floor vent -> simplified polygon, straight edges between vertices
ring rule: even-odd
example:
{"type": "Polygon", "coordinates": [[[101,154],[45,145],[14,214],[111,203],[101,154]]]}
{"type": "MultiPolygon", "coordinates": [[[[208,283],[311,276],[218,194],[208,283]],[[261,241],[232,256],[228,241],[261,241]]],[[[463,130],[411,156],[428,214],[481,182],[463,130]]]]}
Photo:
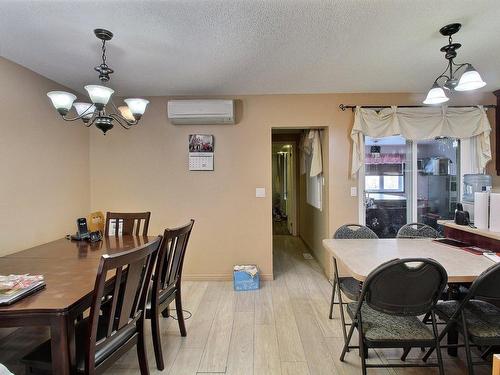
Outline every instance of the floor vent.
{"type": "Polygon", "coordinates": [[[303,258],[307,260],[312,260],[314,259],[311,253],[303,253],[303,258]]]}

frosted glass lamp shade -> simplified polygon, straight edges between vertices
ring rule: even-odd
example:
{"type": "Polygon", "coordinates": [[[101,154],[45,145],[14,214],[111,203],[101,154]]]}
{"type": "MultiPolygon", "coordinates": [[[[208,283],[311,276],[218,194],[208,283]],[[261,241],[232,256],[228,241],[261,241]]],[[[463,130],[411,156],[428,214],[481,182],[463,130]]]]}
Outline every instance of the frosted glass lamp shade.
{"type": "Polygon", "coordinates": [[[426,98],[423,102],[423,104],[429,104],[427,105],[438,104],[443,103],[448,101],[449,99],[446,95],[443,89],[436,83],[435,83],[429,91],[426,98]]]}
{"type": "Polygon", "coordinates": [[[487,84],[482,79],[479,73],[470,65],[462,75],[457,86],[455,88],[456,91],[465,91],[474,90],[485,86],[487,84]]]}
{"type": "Polygon", "coordinates": [[[120,112],[121,116],[125,118],[126,120],[131,122],[135,122],[136,120],[129,107],[127,106],[119,106],[118,109],[120,112]]]}
{"type": "Polygon", "coordinates": [[[130,98],[124,100],[134,117],[138,119],[143,115],[146,109],[146,107],[149,102],[149,101],[144,99],[138,98],[130,98]]]}
{"type": "Polygon", "coordinates": [[[95,106],[89,103],[79,102],[75,102],[73,105],[75,108],[79,117],[83,115],[83,119],[90,119],[95,111],[96,110],[95,106]]]}
{"type": "Polygon", "coordinates": [[[47,93],[47,94],[56,110],[63,116],[67,114],[76,99],[76,96],[70,93],[62,91],[52,91],[47,93]]]}
{"type": "Polygon", "coordinates": [[[114,92],[114,90],[110,88],[104,86],[96,85],[86,85],[84,88],[86,89],[92,102],[93,102],[96,108],[100,110],[106,106],[109,101],[111,96],[114,92]]]}

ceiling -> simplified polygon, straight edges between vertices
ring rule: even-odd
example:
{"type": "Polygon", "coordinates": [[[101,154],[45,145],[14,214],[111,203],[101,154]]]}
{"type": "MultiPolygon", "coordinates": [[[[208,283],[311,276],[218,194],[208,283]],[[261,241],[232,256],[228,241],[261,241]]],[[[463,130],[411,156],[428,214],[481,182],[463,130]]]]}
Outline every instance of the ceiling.
{"type": "Polygon", "coordinates": [[[497,39],[500,34],[500,1],[493,0],[240,0],[88,1],[84,0],[1,0],[0,15],[0,55],[80,92],[84,84],[98,82],[93,67],[100,63],[100,44],[91,31],[98,27],[109,28],[115,35],[108,48],[108,64],[115,70],[110,85],[121,95],[135,96],[300,93],[353,92],[425,92],[445,66],[443,55],[439,50],[448,41],[437,32],[442,25],[460,21],[464,26],[454,39],[463,44],[458,61],[471,61],[488,84],[483,90],[490,91],[500,88],[500,44],[497,39]]]}

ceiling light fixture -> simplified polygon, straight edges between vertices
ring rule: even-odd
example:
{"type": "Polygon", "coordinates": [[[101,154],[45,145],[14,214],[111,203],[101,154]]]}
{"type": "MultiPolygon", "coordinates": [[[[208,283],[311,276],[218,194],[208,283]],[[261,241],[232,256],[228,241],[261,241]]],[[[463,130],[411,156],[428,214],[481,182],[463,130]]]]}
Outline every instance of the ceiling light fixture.
{"type": "MultiPolygon", "coordinates": [[[[116,120],[123,128],[128,129],[137,124],[144,113],[149,102],[148,100],[137,98],[130,98],[123,101],[127,104],[117,108],[111,99],[114,90],[103,85],[86,85],[85,88],[92,103],[82,102],[74,102],[77,98],[74,94],[62,91],[53,91],[46,93],[55,108],[65,121],[73,121],[81,119],[87,127],[95,124],[104,134],[113,127],[113,121],[116,120]],[[67,116],[72,106],[75,108],[77,116],[70,118],[67,116]],[[105,111],[110,102],[114,112],[105,111]]],[[[94,33],[98,39],[102,41],[102,63],[94,68],[99,74],[99,80],[104,84],[110,80],[110,76],[114,71],[106,64],[106,42],[112,39],[113,33],[104,29],[95,29],[94,33]]]]}
{"type": "Polygon", "coordinates": [[[445,53],[445,57],[448,61],[445,71],[435,79],[434,83],[428,93],[426,99],[422,102],[425,104],[440,104],[449,100],[444,90],[465,91],[474,90],[485,86],[486,84],[478,73],[470,63],[464,63],[458,64],[453,61],[457,55],[457,51],[462,45],[459,43],[453,43],[452,36],[459,31],[461,27],[461,23],[455,23],[444,26],[440,29],[440,33],[444,36],[448,36],[449,43],[439,50],[445,53]],[[458,73],[465,68],[465,69],[458,80],[458,73]]]}

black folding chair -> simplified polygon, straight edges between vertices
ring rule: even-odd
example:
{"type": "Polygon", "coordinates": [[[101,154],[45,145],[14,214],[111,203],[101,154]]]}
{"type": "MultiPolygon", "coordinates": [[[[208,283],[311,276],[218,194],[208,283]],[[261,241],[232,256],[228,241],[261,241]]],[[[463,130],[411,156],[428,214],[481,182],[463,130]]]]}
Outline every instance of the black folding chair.
{"type": "Polygon", "coordinates": [[[439,232],[434,229],[428,225],[421,223],[415,222],[417,223],[411,223],[403,225],[398,231],[396,238],[407,238],[411,239],[422,238],[439,238],[440,236],[439,232]]]}
{"type": "MultiPolygon", "coordinates": [[[[451,344],[442,347],[465,347],[467,365],[469,374],[474,374],[473,365],[489,365],[489,362],[473,362],[471,352],[471,346],[486,348],[481,355],[484,360],[491,349],[489,348],[500,345],[500,308],[489,302],[500,303],[500,262],[493,265],[481,274],[472,284],[467,294],[462,301],[453,300],[447,301],[439,301],[436,307],[436,314],[447,323],[439,337],[440,340],[452,330],[458,329],[462,334],[464,338],[464,344],[451,344]]],[[[427,360],[432,352],[431,348],[422,359],[427,360]]]]}
{"type": "Polygon", "coordinates": [[[339,360],[344,361],[345,355],[349,348],[359,348],[362,365],[362,373],[365,375],[367,368],[384,367],[438,367],[440,375],[444,373],[435,315],[435,307],[439,297],[447,282],[447,274],[444,268],[435,260],[422,258],[411,258],[407,259],[396,259],[385,263],[378,267],[369,274],[365,280],[359,302],[348,303],[347,310],[353,322],[339,360]],[[410,348],[412,347],[436,348],[437,352],[437,363],[366,364],[366,359],[368,348],[410,348]],[[430,311],[432,323],[432,330],[417,317],[430,311]],[[359,346],[349,346],[355,327],[359,333],[359,346]]]}
{"type": "MultiPolygon", "coordinates": [[[[335,304],[339,304],[339,309],[343,333],[344,341],[346,344],[347,336],[346,326],[351,326],[345,320],[344,308],[345,304],[342,298],[342,293],[349,299],[352,301],[357,301],[361,293],[362,283],[351,277],[339,277],[337,262],[335,258],[333,258],[333,262],[334,274],[332,292],[329,316],[330,319],[333,319],[333,309],[335,304]],[[338,302],[335,302],[335,294],[338,294],[338,302]]],[[[346,224],[338,228],[334,235],[334,239],[378,239],[378,236],[369,228],[365,226],[357,224],[346,224]]]]}

